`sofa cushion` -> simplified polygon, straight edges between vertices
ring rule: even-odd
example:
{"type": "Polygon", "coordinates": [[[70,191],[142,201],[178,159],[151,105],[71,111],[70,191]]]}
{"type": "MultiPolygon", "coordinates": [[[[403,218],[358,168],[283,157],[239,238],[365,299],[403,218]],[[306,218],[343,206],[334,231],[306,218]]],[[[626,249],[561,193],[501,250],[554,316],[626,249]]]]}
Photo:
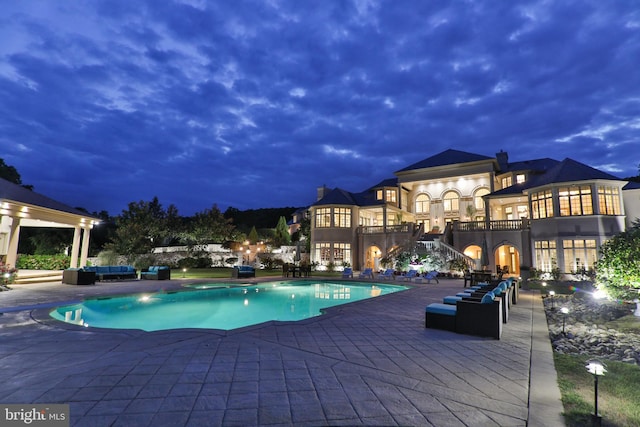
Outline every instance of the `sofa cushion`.
{"type": "Polygon", "coordinates": [[[432,313],[445,315],[456,316],[456,306],[440,303],[432,303],[427,306],[425,310],[428,313],[432,313]]]}
{"type": "Polygon", "coordinates": [[[486,304],[493,303],[494,301],[495,296],[493,292],[488,292],[482,297],[481,302],[482,304],[486,304]]]}
{"type": "Polygon", "coordinates": [[[462,300],[462,297],[456,296],[445,296],[443,299],[443,303],[446,304],[454,305],[458,302],[456,301],[462,300]]]}

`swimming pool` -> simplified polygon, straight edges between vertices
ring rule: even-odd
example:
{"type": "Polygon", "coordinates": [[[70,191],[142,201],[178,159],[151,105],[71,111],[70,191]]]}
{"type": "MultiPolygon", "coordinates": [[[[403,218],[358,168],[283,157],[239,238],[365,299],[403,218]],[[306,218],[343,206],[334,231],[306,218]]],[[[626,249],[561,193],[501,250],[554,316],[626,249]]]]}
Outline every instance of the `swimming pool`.
{"type": "Polygon", "coordinates": [[[50,316],[60,321],[83,326],[117,329],[140,329],[146,331],[191,328],[200,328],[230,330],[274,320],[281,321],[297,321],[320,315],[325,308],[379,296],[408,289],[406,286],[353,282],[335,282],[283,281],[244,286],[223,285],[219,283],[194,285],[195,290],[176,291],[90,299],[77,304],[58,307],[50,312],[50,316]]]}

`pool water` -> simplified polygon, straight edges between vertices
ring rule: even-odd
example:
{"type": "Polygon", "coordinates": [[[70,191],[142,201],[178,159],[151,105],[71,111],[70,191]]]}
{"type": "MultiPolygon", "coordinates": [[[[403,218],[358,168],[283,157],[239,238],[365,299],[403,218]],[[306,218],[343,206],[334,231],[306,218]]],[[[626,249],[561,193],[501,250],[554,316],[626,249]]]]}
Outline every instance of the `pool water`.
{"type": "Polygon", "coordinates": [[[49,315],[64,322],[90,327],[121,329],[138,329],[149,331],[189,328],[200,328],[229,330],[271,321],[297,321],[320,315],[325,308],[379,296],[407,289],[407,286],[345,282],[286,281],[265,283],[249,286],[239,286],[215,284],[198,284],[193,286],[194,290],[130,295],[121,297],[88,299],[81,303],[56,308],[49,315]]]}

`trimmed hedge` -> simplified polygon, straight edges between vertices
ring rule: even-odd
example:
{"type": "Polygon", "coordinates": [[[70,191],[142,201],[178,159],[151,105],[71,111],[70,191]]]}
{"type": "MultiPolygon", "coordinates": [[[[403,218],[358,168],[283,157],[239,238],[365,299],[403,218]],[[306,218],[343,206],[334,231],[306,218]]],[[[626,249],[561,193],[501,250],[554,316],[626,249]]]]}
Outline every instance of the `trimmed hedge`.
{"type": "Polygon", "coordinates": [[[69,268],[71,259],[69,256],[63,255],[19,255],[16,265],[17,269],[38,270],[63,270],[69,268]]]}

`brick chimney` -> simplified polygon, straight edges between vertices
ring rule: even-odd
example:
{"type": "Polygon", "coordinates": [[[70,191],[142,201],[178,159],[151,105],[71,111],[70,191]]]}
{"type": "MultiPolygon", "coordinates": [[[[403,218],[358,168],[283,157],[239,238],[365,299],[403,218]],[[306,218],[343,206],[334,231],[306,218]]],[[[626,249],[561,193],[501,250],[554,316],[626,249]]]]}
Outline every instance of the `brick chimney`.
{"type": "Polygon", "coordinates": [[[508,153],[503,151],[504,150],[500,150],[500,152],[496,154],[496,158],[500,169],[501,171],[505,171],[507,169],[508,161],[508,153]]]}
{"type": "Polygon", "coordinates": [[[322,186],[317,188],[317,201],[321,200],[329,191],[329,188],[325,187],[327,186],[325,185],[322,186]]]}

